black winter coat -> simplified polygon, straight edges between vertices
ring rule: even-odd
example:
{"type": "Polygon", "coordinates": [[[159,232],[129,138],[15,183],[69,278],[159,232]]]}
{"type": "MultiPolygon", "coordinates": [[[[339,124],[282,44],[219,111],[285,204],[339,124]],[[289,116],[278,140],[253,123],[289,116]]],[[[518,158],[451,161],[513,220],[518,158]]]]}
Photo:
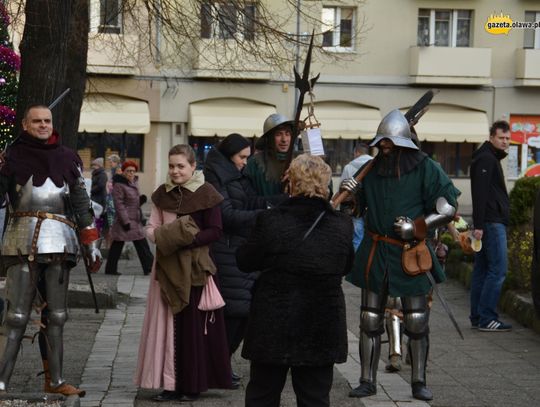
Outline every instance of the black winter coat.
{"type": "Polygon", "coordinates": [[[93,170],[92,173],[91,199],[101,205],[105,210],[105,202],[107,193],[107,189],[106,187],[108,179],[104,168],[100,167],[93,170]]]}
{"type": "Polygon", "coordinates": [[[473,223],[475,229],[483,229],[486,222],[497,223],[508,225],[509,221],[509,198],[505,184],[503,171],[500,162],[507,155],[504,151],[496,149],[490,142],[485,142],[482,146],[473,153],[473,158],[470,173],[473,210],[473,223]]]}
{"type": "Polygon", "coordinates": [[[252,234],[246,243],[237,250],[237,261],[240,269],[247,272],[263,270],[256,284],[242,355],[246,359],[261,363],[294,366],[324,366],[347,361],[347,335],[345,302],[342,287],[342,277],[350,271],[354,253],[352,243],[353,227],[351,217],[333,210],[326,201],[318,198],[293,197],[283,204],[259,215],[252,234]],[[302,242],[302,238],[323,210],[325,214],[309,236],[302,242]]]}
{"type": "Polygon", "coordinates": [[[223,228],[223,236],[211,245],[211,250],[217,266],[221,292],[226,303],[225,310],[225,317],[248,317],[251,300],[251,292],[256,276],[252,274],[247,274],[240,272],[236,264],[235,253],[238,247],[245,242],[255,222],[257,214],[267,207],[264,197],[258,197],[251,185],[249,179],[242,174],[231,161],[221,154],[217,149],[213,148],[208,154],[204,168],[205,180],[213,185],[224,198],[221,205],[223,228]]]}

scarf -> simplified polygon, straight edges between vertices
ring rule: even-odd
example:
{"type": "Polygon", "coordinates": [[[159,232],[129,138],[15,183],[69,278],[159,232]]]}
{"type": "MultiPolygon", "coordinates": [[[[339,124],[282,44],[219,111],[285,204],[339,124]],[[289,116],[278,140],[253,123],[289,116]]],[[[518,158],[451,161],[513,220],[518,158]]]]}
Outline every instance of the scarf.
{"type": "Polygon", "coordinates": [[[180,216],[193,213],[194,212],[211,208],[221,203],[224,199],[211,184],[205,182],[202,171],[195,171],[194,175],[183,185],[175,185],[168,176],[166,182],[156,189],[151,197],[153,204],[165,211],[175,213],[180,216]]]}

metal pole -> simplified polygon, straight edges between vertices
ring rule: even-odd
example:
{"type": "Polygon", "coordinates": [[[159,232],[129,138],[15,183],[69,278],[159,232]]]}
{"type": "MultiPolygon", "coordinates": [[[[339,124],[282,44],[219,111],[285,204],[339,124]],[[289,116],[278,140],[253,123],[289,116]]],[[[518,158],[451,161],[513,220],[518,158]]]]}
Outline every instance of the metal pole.
{"type": "MultiPolygon", "coordinates": [[[[296,0],[297,13],[296,24],[296,46],[295,65],[296,71],[300,73],[300,65],[299,67],[300,61],[300,16],[301,0],[296,0]]],[[[300,92],[299,88],[295,88],[295,95],[294,112],[296,112],[298,107],[297,106],[299,100],[300,92]]]]}

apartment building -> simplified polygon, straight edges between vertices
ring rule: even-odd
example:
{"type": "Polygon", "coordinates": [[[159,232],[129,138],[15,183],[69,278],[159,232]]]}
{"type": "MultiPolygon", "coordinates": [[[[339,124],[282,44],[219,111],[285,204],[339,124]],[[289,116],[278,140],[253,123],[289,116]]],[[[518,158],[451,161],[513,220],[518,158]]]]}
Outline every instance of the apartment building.
{"type": "MultiPolygon", "coordinates": [[[[540,29],[513,27],[504,35],[486,31],[486,22],[534,22],[540,19],[540,3],[536,1],[474,0],[343,0],[337,1],[299,0],[300,10],[319,16],[320,27],[313,20],[289,18],[283,30],[293,33],[325,32],[316,37],[328,54],[339,56],[338,61],[315,55],[311,70],[313,76],[320,73],[312,103],[321,128],[329,161],[336,176],[351,158],[354,142],[371,139],[381,118],[392,109],[408,109],[428,88],[440,89],[430,108],[416,128],[424,150],[440,163],[463,193],[462,206],[470,205],[469,167],[473,150],[487,138],[489,125],[493,120],[504,119],[511,121],[513,143],[504,164],[509,186],[536,160],[540,137],[540,100],[537,96],[540,83],[540,29]]],[[[242,32],[234,27],[238,17],[225,0],[211,10],[230,14],[224,30],[203,4],[192,22],[200,34],[172,64],[166,36],[155,30],[155,53],[144,59],[143,44],[149,39],[130,31],[130,22],[117,12],[120,1],[93,1],[88,72],[90,76],[88,91],[81,116],[79,150],[85,161],[114,151],[141,163],[141,191],[148,194],[165,179],[167,150],[174,144],[188,142],[196,148],[200,158],[217,139],[235,131],[249,137],[261,135],[263,120],[272,112],[293,115],[295,93],[291,65],[288,73],[276,71],[268,62],[245,55],[232,62],[233,70],[215,69],[222,57],[219,51],[239,46],[237,41],[256,41],[256,34],[243,27],[242,32]]],[[[280,0],[269,0],[264,4],[278,15],[291,14],[290,3],[280,0]]],[[[247,3],[245,13],[257,16],[257,2],[247,3]]],[[[298,54],[303,58],[305,47],[298,54]]]]}

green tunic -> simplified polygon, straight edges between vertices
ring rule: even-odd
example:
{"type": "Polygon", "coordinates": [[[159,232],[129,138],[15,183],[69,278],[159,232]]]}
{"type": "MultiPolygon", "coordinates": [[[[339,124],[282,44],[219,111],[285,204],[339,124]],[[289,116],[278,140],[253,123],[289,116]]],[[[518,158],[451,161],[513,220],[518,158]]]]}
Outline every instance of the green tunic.
{"type": "MultiPolygon", "coordinates": [[[[393,229],[394,219],[399,216],[406,216],[413,219],[436,212],[435,203],[438,197],[445,197],[450,204],[457,208],[457,198],[460,193],[454,186],[449,178],[437,163],[427,157],[411,171],[398,177],[382,177],[377,171],[380,162],[375,165],[363,180],[363,187],[356,196],[359,207],[366,207],[366,232],[360,247],[356,252],[354,266],[347,279],[355,285],[380,293],[386,269],[388,276],[389,295],[394,297],[423,295],[428,293],[431,287],[429,280],[424,274],[412,277],[404,272],[401,265],[402,247],[381,241],[378,242],[366,283],[365,273],[369,255],[373,241],[368,231],[393,238],[400,239],[393,229]]],[[[445,280],[445,275],[430,247],[433,263],[432,273],[438,283],[445,280]]]]}
{"type": "Polygon", "coordinates": [[[263,153],[257,153],[250,157],[244,170],[244,174],[249,178],[258,195],[267,197],[277,195],[283,193],[283,186],[278,176],[273,177],[269,174],[264,162],[263,153]]]}

